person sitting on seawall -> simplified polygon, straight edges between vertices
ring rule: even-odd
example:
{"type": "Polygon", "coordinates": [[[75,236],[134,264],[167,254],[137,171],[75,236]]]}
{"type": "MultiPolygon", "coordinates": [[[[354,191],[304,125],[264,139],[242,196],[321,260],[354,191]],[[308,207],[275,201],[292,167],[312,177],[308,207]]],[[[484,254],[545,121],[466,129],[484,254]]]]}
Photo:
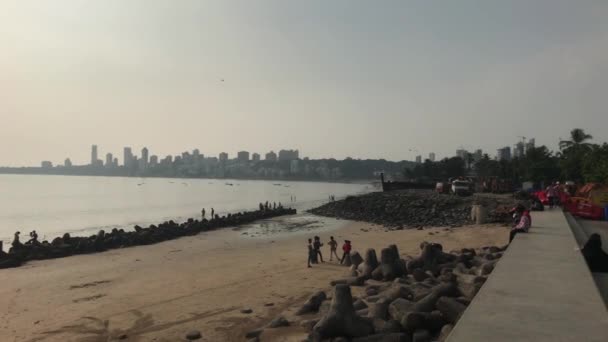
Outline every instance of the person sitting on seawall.
{"type": "Polygon", "coordinates": [[[581,251],[584,257],[591,272],[608,272],[608,255],[602,248],[602,241],[600,235],[594,232],[590,237],[585,245],[581,251]]]}
{"type": "Polygon", "coordinates": [[[510,233],[509,242],[510,243],[514,238],[517,233],[527,233],[531,225],[531,217],[529,211],[526,209],[524,209],[519,220],[519,222],[517,225],[513,226],[510,233]]]}

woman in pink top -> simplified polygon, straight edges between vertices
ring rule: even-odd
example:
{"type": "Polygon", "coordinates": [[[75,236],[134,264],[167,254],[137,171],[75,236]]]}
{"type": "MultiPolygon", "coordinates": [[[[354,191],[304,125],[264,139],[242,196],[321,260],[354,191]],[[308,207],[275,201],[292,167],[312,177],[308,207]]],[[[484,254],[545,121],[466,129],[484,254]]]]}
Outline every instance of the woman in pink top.
{"type": "Polygon", "coordinates": [[[512,228],[510,234],[509,243],[512,241],[517,233],[527,233],[531,225],[531,218],[530,214],[528,210],[524,210],[522,214],[518,224],[513,227],[512,228]]]}

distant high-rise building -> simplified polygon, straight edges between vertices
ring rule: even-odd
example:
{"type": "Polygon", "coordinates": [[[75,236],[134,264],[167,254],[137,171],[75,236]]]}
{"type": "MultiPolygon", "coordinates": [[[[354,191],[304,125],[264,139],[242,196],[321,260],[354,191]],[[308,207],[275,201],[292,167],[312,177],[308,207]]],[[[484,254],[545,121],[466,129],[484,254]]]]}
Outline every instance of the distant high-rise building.
{"type": "Polygon", "coordinates": [[[119,159],[115,157],[113,160],[113,167],[116,167],[114,168],[118,167],[119,163],[118,160],[119,159]]]}
{"type": "Polygon", "coordinates": [[[145,147],[144,147],[141,152],[141,160],[140,164],[144,167],[143,168],[147,167],[149,159],[149,152],[147,148],[145,147]]]}
{"type": "Polygon", "coordinates": [[[64,162],[64,167],[72,167],[72,163],[70,159],[71,158],[66,158],[64,162]]]}
{"type": "Polygon", "coordinates": [[[295,160],[299,159],[299,151],[297,150],[281,150],[279,151],[278,160],[281,161],[286,161],[295,160]]]}
{"type": "Polygon", "coordinates": [[[229,156],[228,153],[223,152],[219,154],[219,159],[222,163],[223,162],[227,161],[229,156]]]}
{"type": "Polygon", "coordinates": [[[153,167],[157,165],[158,163],[158,156],[154,155],[150,156],[150,158],[149,165],[153,167]]]}
{"type": "Polygon", "coordinates": [[[420,155],[416,156],[416,163],[422,163],[422,157],[423,156],[420,155]]]}
{"type": "Polygon", "coordinates": [[[534,149],[535,147],[535,140],[533,137],[531,140],[530,138],[526,144],[526,146],[525,148],[526,152],[531,149],[534,149]]]}
{"type": "Polygon", "coordinates": [[[200,153],[199,149],[195,149],[192,151],[192,155],[196,157],[197,157],[201,154],[200,153]]]}
{"type": "Polygon", "coordinates": [[[436,157],[435,153],[431,152],[430,154],[429,152],[429,159],[431,162],[435,162],[436,158],[436,157]]]}
{"type": "Polygon", "coordinates": [[[464,149],[460,149],[456,150],[456,156],[461,158],[462,159],[466,161],[467,159],[467,157],[468,151],[464,149]]]}
{"type": "Polygon", "coordinates": [[[90,164],[93,165],[95,165],[97,160],[98,160],[98,149],[97,145],[92,145],[91,152],[91,160],[90,164]]]}
{"type": "Polygon", "coordinates": [[[512,157],[515,158],[522,158],[525,154],[525,144],[522,142],[517,142],[519,143],[515,144],[512,157]]]}
{"type": "Polygon", "coordinates": [[[113,167],[113,157],[112,153],[107,153],[106,155],[106,159],[105,166],[109,168],[109,167],[113,167]]]}
{"type": "Polygon", "coordinates": [[[299,160],[295,159],[290,161],[290,173],[293,174],[298,174],[299,172],[299,160]]]}
{"type": "Polygon", "coordinates": [[[246,162],[249,161],[249,152],[245,151],[241,151],[237,153],[237,159],[242,162],[246,162]]]}
{"type": "Polygon", "coordinates": [[[277,154],[273,151],[268,152],[270,153],[266,153],[265,158],[265,160],[270,161],[277,161],[277,154]]]}
{"type": "Polygon", "coordinates": [[[482,159],[483,155],[483,151],[481,149],[477,149],[473,154],[473,161],[476,163],[480,161],[482,159]]]}
{"type": "Polygon", "coordinates": [[[132,153],[132,149],[129,147],[124,147],[123,154],[123,165],[128,168],[132,166],[132,163],[134,158],[132,153]]]}
{"type": "Polygon", "coordinates": [[[41,163],[41,167],[44,168],[51,168],[53,167],[53,163],[50,161],[42,161],[41,163]]]}
{"type": "Polygon", "coordinates": [[[511,148],[508,146],[502,148],[497,150],[497,160],[501,161],[504,160],[508,161],[511,160],[511,148]]]}
{"type": "Polygon", "coordinates": [[[252,156],[252,161],[256,162],[260,161],[261,157],[260,154],[256,153],[253,153],[252,156]]]}

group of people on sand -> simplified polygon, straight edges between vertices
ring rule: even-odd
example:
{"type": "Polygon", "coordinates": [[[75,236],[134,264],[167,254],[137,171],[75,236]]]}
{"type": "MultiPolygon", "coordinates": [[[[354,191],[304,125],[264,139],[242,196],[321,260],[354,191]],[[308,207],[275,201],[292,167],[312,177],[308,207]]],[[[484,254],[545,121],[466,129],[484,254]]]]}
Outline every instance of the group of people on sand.
{"type": "MultiPolygon", "coordinates": [[[[321,251],[321,247],[324,245],[321,241],[319,236],[315,236],[313,242],[313,239],[308,239],[308,256],[307,267],[312,267],[311,264],[318,264],[319,262],[324,263],[323,257],[321,251]]],[[[335,256],[337,261],[339,261],[341,265],[347,256],[349,256],[352,249],[352,245],[350,240],[344,240],[344,243],[342,247],[343,254],[341,258],[337,254],[338,243],[332,235],[328,244],[330,248],[330,257],[329,262],[333,261],[333,257],[335,256]]]]}

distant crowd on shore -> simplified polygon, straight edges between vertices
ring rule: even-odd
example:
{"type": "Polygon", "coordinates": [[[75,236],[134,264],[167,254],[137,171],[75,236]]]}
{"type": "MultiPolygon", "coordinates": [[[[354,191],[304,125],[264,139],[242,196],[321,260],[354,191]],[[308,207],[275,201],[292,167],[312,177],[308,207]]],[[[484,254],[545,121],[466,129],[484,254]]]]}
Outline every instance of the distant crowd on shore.
{"type": "MultiPolygon", "coordinates": [[[[325,262],[322,255],[321,248],[324,245],[321,241],[319,236],[315,236],[314,240],[309,238],[308,241],[308,254],[307,267],[310,268],[312,264],[318,264],[320,259],[321,264],[325,262]]],[[[337,253],[338,243],[333,236],[330,236],[330,241],[327,243],[330,248],[330,257],[329,262],[333,261],[334,255],[336,259],[341,264],[343,264],[346,258],[350,257],[350,253],[352,249],[352,245],[350,240],[344,240],[342,247],[343,252],[342,257],[339,257],[337,253]]]]}

